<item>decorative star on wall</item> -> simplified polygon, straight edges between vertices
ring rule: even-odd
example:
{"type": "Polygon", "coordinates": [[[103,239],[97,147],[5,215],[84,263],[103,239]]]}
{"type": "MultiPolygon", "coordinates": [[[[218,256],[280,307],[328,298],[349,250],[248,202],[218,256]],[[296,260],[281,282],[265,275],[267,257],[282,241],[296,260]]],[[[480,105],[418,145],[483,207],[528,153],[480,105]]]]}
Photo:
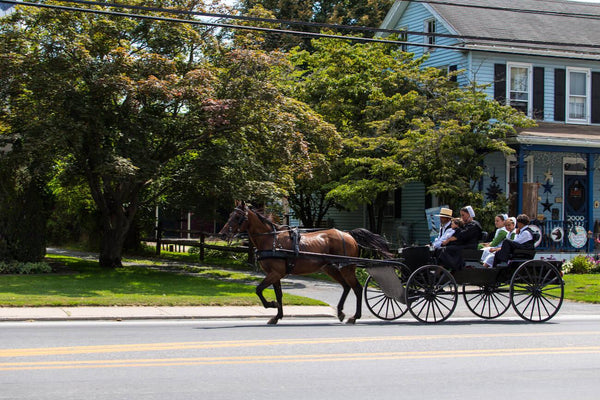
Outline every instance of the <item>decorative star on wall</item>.
{"type": "Polygon", "coordinates": [[[545,181],[547,182],[543,185],[540,185],[544,188],[544,192],[542,193],[552,193],[552,187],[555,185],[550,184],[550,181],[545,181]]]}
{"type": "Polygon", "coordinates": [[[547,211],[551,211],[551,206],[552,208],[553,203],[550,203],[549,200],[548,195],[547,198],[545,202],[540,204],[543,206],[543,212],[547,211]]]}

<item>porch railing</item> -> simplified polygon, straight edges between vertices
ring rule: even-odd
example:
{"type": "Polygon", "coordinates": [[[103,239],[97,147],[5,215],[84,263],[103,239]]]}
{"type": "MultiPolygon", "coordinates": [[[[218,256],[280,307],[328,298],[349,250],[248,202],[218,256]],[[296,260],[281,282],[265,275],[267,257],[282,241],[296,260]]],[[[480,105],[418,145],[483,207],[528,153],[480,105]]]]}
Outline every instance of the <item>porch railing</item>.
{"type": "Polygon", "coordinates": [[[565,252],[572,251],[582,251],[587,252],[590,242],[592,250],[595,245],[595,236],[588,234],[587,227],[587,221],[582,221],[548,220],[540,221],[536,220],[531,223],[540,228],[542,240],[537,249],[538,251],[542,250],[549,251],[565,252]],[[582,236],[585,231],[585,238],[582,236]]]}

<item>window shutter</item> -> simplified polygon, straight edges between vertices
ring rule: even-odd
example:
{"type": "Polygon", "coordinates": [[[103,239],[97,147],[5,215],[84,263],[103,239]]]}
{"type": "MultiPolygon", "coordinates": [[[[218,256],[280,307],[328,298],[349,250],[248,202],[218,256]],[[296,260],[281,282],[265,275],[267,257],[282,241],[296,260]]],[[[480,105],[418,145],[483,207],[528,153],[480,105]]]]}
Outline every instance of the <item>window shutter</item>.
{"type": "Polygon", "coordinates": [[[600,72],[592,72],[592,76],[591,99],[591,123],[600,123],[600,72]]]}
{"type": "Polygon", "coordinates": [[[394,191],[394,217],[397,218],[401,218],[402,216],[402,190],[403,189],[399,188],[394,191]]]}
{"type": "Polygon", "coordinates": [[[554,102],[554,121],[565,121],[565,113],[566,91],[566,69],[555,69],[554,102]]]}
{"type": "MultiPolygon", "coordinates": [[[[455,72],[458,70],[457,65],[450,65],[448,68],[448,70],[450,73],[455,72]]],[[[457,82],[457,77],[458,76],[454,75],[452,77],[451,75],[450,81],[455,82],[457,82]]]]}
{"type": "Polygon", "coordinates": [[[506,104],[506,64],[494,64],[494,99],[503,105],[506,104]]]}
{"type": "Polygon", "coordinates": [[[533,113],[532,118],[539,120],[544,120],[544,67],[533,67],[533,113]]]}

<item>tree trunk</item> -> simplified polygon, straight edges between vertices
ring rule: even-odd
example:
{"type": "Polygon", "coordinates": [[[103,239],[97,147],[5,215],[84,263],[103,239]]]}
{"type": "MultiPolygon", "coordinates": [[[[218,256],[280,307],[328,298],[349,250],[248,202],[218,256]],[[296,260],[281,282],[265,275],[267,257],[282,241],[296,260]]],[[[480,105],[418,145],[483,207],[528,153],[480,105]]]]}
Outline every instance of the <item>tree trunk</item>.
{"type": "Polygon", "coordinates": [[[121,211],[122,212],[114,212],[107,216],[103,215],[103,230],[99,260],[100,266],[106,268],[112,269],[122,267],[122,256],[123,246],[130,226],[130,222],[125,213],[121,211]]]}

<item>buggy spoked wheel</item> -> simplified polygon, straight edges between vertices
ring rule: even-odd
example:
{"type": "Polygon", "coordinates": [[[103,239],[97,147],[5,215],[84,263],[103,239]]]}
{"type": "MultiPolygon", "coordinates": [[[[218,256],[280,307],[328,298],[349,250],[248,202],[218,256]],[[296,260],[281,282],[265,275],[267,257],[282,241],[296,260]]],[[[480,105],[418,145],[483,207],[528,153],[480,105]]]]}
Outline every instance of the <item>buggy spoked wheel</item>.
{"type": "Polygon", "coordinates": [[[481,286],[470,286],[464,285],[462,290],[465,303],[471,312],[479,317],[486,319],[494,319],[504,314],[510,306],[510,294],[509,287],[505,284],[490,284],[481,286]]]}
{"type": "MultiPolygon", "coordinates": [[[[407,307],[396,298],[386,295],[381,286],[372,276],[369,276],[365,282],[364,289],[364,299],[368,309],[378,318],[384,320],[394,320],[403,316],[407,311],[407,307]]],[[[408,267],[402,264],[400,267],[394,267],[397,277],[398,275],[399,282],[404,288],[407,280],[410,275],[410,271],[408,267]]]]}
{"type": "Polygon", "coordinates": [[[409,278],[407,284],[407,304],[410,312],[418,321],[429,323],[435,323],[444,321],[451,315],[456,308],[458,293],[456,282],[451,274],[445,268],[435,265],[428,265],[418,268],[409,278]]]}
{"type": "Polygon", "coordinates": [[[525,320],[532,322],[543,322],[552,318],[559,310],[562,304],[564,295],[564,283],[560,271],[554,266],[546,261],[538,260],[531,260],[524,263],[517,268],[512,277],[510,287],[510,294],[513,307],[519,316],[525,320]]]}

